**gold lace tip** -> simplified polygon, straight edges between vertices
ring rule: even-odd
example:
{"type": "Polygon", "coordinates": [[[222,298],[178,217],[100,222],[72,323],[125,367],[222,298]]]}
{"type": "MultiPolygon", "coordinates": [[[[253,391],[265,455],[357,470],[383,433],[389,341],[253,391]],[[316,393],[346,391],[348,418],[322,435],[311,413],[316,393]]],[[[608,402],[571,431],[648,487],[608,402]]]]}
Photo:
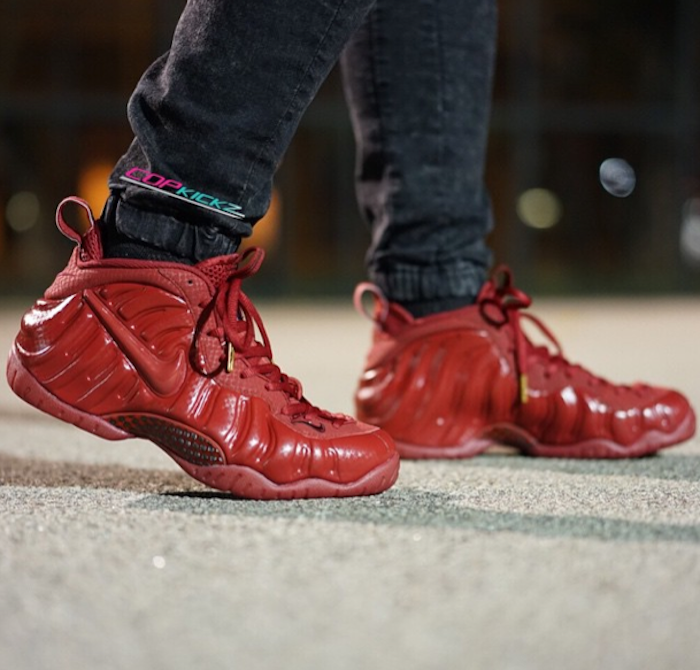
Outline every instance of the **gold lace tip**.
{"type": "Polygon", "coordinates": [[[521,403],[526,404],[529,398],[528,389],[528,376],[523,374],[519,376],[520,397],[521,403]]]}
{"type": "Polygon", "coordinates": [[[227,345],[227,364],[226,368],[228,374],[234,371],[235,358],[235,350],[232,344],[229,342],[227,345]]]}

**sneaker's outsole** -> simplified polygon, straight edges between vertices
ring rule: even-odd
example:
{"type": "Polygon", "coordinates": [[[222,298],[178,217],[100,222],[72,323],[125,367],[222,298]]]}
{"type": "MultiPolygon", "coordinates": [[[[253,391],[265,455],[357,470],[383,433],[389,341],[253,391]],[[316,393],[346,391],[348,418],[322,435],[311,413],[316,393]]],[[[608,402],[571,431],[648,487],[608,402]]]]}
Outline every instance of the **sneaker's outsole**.
{"type": "Polygon", "coordinates": [[[482,453],[491,447],[499,445],[505,445],[513,447],[523,454],[538,457],[585,459],[618,459],[643,457],[690,439],[695,434],[696,422],[694,413],[690,410],[673,433],[664,433],[657,431],[650,431],[641,435],[639,439],[630,445],[622,445],[611,440],[601,439],[591,439],[564,445],[548,445],[540,443],[530,434],[518,427],[511,424],[500,424],[483,429],[478,436],[470,438],[459,444],[446,446],[419,445],[396,441],[397,450],[403,459],[446,459],[469,458],[482,453]]]}
{"type": "MultiPolygon", "coordinates": [[[[202,466],[191,463],[173,453],[164,446],[153,442],[174,460],[188,475],[210,487],[227,492],[239,497],[258,499],[280,499],[357,496],[377,494],[391,487],[396,481],[399,471],[399,454],[395,453],[391,458],[356,481],[342,484],[315,478],[284,484],[277,484],[249,467],[237,465],[202,466]]],[[[26,402],[40,410],[63,421],[108,440],[121,440],[139,437],[116,427],[104,418],[81,411],[64,402],[48,391],[22,364],[13,346],[7,361],[7,380],[13,391],[26,402]]]]}

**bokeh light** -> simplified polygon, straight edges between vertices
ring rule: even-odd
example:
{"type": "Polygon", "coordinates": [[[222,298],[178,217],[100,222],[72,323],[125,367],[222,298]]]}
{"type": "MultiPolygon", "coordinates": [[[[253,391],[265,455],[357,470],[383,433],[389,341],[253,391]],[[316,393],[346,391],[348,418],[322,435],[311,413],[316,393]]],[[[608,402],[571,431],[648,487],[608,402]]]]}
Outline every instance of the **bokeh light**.
{"type": "Polygon", "coordinates": [[[38,197],[35,193],[27,191],[22,191],[13,195],[7,202],[5,215],[8,226],[16,232],[25,232],[29,230],[37,224],[40,218],[41,208],[40,202],[38,197]]]}
{"type": "Polygon", "coordinates": [[[99,161],[90,164],[81,170],[78,180],[78,193],[81,198],[86,200],[97,217],[100,214],[109,195],[108,179],[113,169],[114,163],[107,161],[99,161]]]}
{"type": "Polygon", "coordinates": [[[264,217],[255,224],[252,237],[243,241],[242,249],[251,246],[258,246],[263,248],[269,252],[274,250],[279,242],[283,211],[282,196],[277,188],[273,188],[272,197],[269,208],[264,217]]]}
{"type": "Polygon", "coordinates": [[[563,206],[558,196],[550,190],[542,188],[532,188],[522,193],[517,200],[516,210],[519,217],[527,226],[537,229],[548,229],[556,225],[561,219],[563,212],[563,206]]]}
{"type": "Polygon", "coordinates": [[[683,211],[683,216],[680,234],[680,245],[683,258],[690,265],[696,266],[700,267],[700,198],[692,198],[686,202],[683,211]]]}
{"type": "Polygon", "coordinates": [[[613,196],[622,198],[627,197],[633,192],[636,186],[636,175],[635,171],[629,163],[623,159],[619,158],[608,158],[601,163],[599,170],[599,177],[601,184],[606,191],[613,196]]]}

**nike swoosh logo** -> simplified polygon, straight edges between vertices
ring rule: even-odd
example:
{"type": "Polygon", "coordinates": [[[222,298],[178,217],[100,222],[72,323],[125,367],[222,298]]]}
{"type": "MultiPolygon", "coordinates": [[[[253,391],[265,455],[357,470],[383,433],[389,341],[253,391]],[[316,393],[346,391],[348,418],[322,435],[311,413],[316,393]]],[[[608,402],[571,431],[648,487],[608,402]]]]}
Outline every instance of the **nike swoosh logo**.
{"type": "Polygon", "coordinates": [[[177,360],[165,360],[159,357],[145,344],[138,337],[127,325],[122,322],[98,296],[95,291],[87,290],[83,293],[85,300],[95,315],[149,387],[157,394],[163,396],[172,396],[182,388],[186,378],[186,362],[184,350],[178,351],[177,360]]]}

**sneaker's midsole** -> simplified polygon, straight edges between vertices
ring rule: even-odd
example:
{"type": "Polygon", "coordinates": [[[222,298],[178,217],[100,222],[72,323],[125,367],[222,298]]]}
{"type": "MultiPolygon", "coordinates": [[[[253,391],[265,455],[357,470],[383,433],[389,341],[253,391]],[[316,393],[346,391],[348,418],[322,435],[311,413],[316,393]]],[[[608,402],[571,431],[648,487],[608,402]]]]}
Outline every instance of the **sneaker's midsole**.
{"type": "Polygon", "coordinates": [[[675,445],[692,437],[695,431],[695,415],[690,412],[672,433],[663,433],[659,431],[650,431],[642,435],[633,444],[625,445],[603,438],[592,438],[566,444],[546,444],[541,442],[520,427],[510,424],[500,424],[484,428],[476,435],[470,437],[455,445],[437,445],[415,444],[399,439],[395,440],[398,451],[403,458],[413,459],[464,458],[475,456],[494,446],[501,445],[508,445],[527,455],[543,457],[576,458],[632,458],[650,454],[662,449],[675,445]]]}
{"type": "MultiPolygon", "coordinates": [[[[152,441],[173,459],[189,475],[209,486],[240,496],[263,499],[278,499],[304,497],[329,497],[366,495],[384,491],[396,481],[399,468],[399,457],[397,453],[356,481],[341,483],[315,478],[280,484],[269,479],[262,474],[246,466],[227,464],[208,466],[188,461],[148,436],[142,436],[152,441]]],[[[9,385],[17,395],[31,405],[48,414],[108,440],[118,440],[141,437],[116,427],[108,419],[79,410],[59,399],[49,391],[24,367],[16,350],[13,346],[7,361],[7,377],[9,385]]]]}

